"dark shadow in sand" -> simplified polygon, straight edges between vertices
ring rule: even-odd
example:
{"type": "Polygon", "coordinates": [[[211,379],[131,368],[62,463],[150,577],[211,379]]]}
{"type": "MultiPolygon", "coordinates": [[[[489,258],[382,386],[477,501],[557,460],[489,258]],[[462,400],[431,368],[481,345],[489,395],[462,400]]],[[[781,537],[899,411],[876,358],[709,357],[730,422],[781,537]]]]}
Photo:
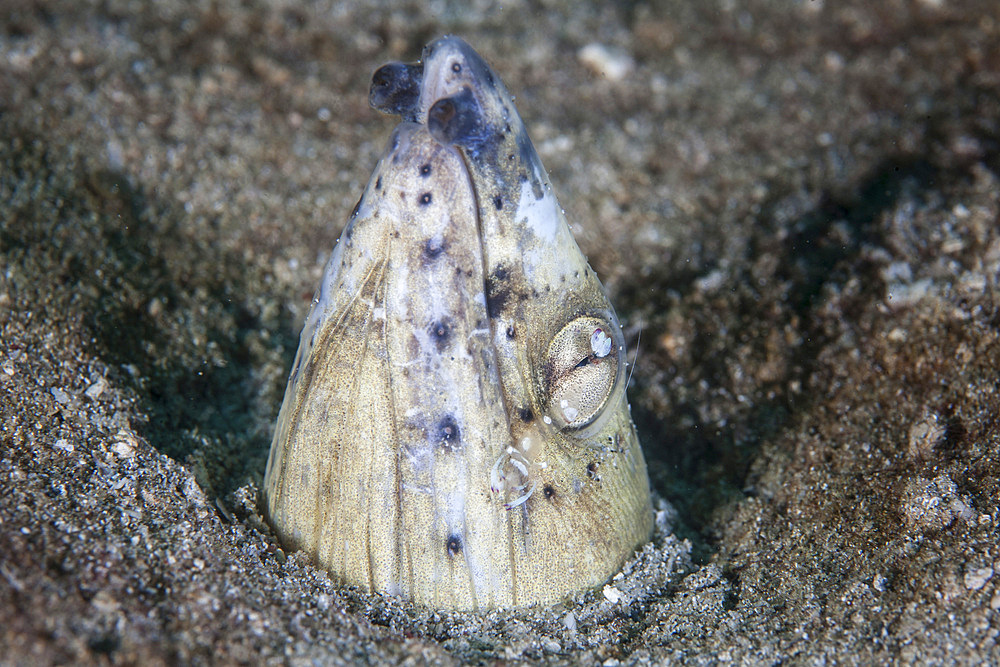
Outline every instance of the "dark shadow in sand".
{"type": "Polygon", "coordinates": [[[61,203],[55,218],[49,213],[53,206],[28,198],[2,229],[0,241],[9,257],[31,253],[36,270],[49,284],[38,289],[71,292],[57,303],[67,303],[67,317],[78,319],[92,333],[93,354],[107,364],[112,380],[133,390],[139,413],[147,415],[147,422],[133,425],[158,451],[193,467],[209,494],[220,497],[263,474],[271,428],[283,387],[268,386],[255,371],[266,359],[281,358],[286,369],[290,367],[296,344],[289,310],[280,308],[266,322],[254,303],[253,284],[261,285],[260,269],[249,269],[239,253],[194,239],[179,205],[158,197],[152,184],[131,184],[122,174],[109,171],[92,172],[81,166],[66,173],[65,164],[70,158],[41,139],[18,133],[12,178],[44,179],[61,203]]]}
{"type": "MultiPolygon", "coordinates": [[[[817,357],[835,334],[819,312],[827,290],[838,290],[851,279],[858,279],[861,286],[840,302],[849,318],[885,295],[884,279],[864,248],[883,246],[883,218],[904,197],[913,197],[937,184],[944,171],[925,160],[892,156],[864,178],[853,192],[843,195],[827,193],[817,208],[790,221],[782,220],[780,196],[761,208],[733,290],[725,296],[727,320],[721,323],[706,305],[687,309],[694,332],[688,369],[671,368],[667,382],[681,375],[686,383],[703,383],[709,393],[720,388],[731,406],[738,389],[729,385],[732,365],[741,363],[738,350],[742,345],[744,358],[765,359],[768,332],[792,330],[800,343],[790,348],[780,376],[755,387],[756,395],[748,397],[751,408],[735,412],[721,425],[705,419],[706,409],[694,397],[673,402],[670,415],[655,414],[642,394],[649,390],[640,367],[634,382],[632,411],[648,460],[654,487],[677,507],[681,522],[679,533],[693,540],[695,559],[705,559],[714,551],[713,518],[722,507],[756,493],[754,464],[764,443],[774,439],[797,413],[805,412],[818,397],[789,391],[790,386],[804,385],[819,363],[817,357]],[[773,281],[781,288],[757,289],[749,267],[765,252],[777,257],[773,281]]],[[[690,300],[701,300],[694,273],[679,275],[664,267],[661,274],[636,285],[621,285],[621,310],[661,314],[690,300]]],[[[676,364],[651,351],[641,361],[670,368],[676,364]]],[[[689,392],[687,396],[704,396],[706,392],[689,392]]]]}

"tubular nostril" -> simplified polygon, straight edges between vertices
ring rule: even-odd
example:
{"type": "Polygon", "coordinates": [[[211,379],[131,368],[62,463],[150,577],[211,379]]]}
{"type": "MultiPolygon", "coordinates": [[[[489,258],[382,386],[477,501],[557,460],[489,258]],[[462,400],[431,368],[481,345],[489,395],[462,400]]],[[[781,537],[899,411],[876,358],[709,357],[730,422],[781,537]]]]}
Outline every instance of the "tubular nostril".
{"type": "Polygon", "coordinates": [[[440,143],[458,145],[469,148],[481,145],[489,133],[488,125],[479,102],[470,87],[465,87],[455,95],[437,100],[427,112],[427,127],[433,137],[440,143]]]}
{"type": "Polygon", "coordinates": [[[437,101],[431,108],[428,113],[429,120],[441,126],[447,126],[456,115],[456,108],[454,102],[450,99],[443,99],[437,101]]]}
{"type": "Polygon", "coordinates": [[[390,63],[376,70],[373,75],[369,95],[369,105],[384,113],[399,115],[411,121],[416,117],[423,74],[422,64],[390,63]]]}

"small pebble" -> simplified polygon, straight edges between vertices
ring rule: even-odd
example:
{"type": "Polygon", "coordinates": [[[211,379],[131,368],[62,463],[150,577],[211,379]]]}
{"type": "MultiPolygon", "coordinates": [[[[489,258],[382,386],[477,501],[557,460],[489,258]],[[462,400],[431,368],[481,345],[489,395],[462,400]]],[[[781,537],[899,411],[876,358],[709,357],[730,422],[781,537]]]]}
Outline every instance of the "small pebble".
{"type": "Polygon", "coordinates": [[[541,642],[543,650],[550,653],[557,653],[562,650],[561,644],[557,641],[548,637],[544,637],[541,642]]]}
{"type": "MultiPolygon", "coordinates": [[[[112,445],[112,451],[120,458],[131,458],[135,452],[134,442],[131,437],[126,437],[115,441],[112,445]]],[[[121,433],[119,433],[119,437],[121,437],[121,433]]]]}
{"type": "Polygon", "coordinates": [[[971,569],[967,571],[964,577],[964,582],[968,590],[978,590],[984,587],[985,585],[993,575],[994,571],[992,567],[988,567],[971,569]]]}
{"type": "Polygon", "coordinates": [[[71,402],[72,398],[67,392],[62,389],[57,387],[50,388],[50,392],[57,403],[65,405],[71,402]]]}
{"type": "Polygon", "coordinates": [[[98,399],[108,386],[107,381],[102,377],[88,387],[84,393],[89,399],[94,400],[98,399]]]}
{"type": "Polygon", "coordinates": [[[575,615],[571,610],[563,617],[562,622],[564,626],[570,634],[575,634],[577,627],[577,620],[575,615]]]}
{"type": "Polygon", "coordinates": [[[577,59],[586,67],[596,74],[603,76],[610,81],[617,82],[625,78],[634,69],[634,61],[628,54],[620,50],[611,48],[599,43],[591,43],[578,50],[577,59]]]}

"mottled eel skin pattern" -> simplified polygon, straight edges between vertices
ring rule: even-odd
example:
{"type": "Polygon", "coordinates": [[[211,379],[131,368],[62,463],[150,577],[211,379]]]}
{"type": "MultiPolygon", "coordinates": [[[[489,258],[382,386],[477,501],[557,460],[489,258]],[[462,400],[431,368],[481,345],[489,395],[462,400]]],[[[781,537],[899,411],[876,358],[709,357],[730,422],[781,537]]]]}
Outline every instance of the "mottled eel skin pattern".
{"type": "Polygon", "coordinates": [[[576,244],[509,93],[485,61],[462,40],[450,36],[428,44],[419,63],[385,65],[373,74],[371,106],[402,117],[332,255],[302,332],[267,463],[264,489],[267,517],[285,546],[305,551],[339,581],[366,590],[401,595],[433,608],[481,610],[552,603],[606,581],[651,534],[652,516],[646,467],[625,399],[625,349],[621,327],[603,287],[576,244]]]}

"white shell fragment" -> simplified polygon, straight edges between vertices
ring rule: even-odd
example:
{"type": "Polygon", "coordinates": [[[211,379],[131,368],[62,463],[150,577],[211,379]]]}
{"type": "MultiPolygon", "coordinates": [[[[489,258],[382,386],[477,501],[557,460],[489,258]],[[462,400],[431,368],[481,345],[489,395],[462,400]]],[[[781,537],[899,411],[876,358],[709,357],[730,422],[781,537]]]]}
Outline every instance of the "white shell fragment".
{"type": "Polygon", "coordinates": [[[445,609],[485,609],[557,602],[580,590],[599,587],[652,532],[652,516],[646,468],[625,401],[625,349],[621,327],[597,277],[578,248],[509,94],[488,65],[463,40],[447,37],[426,46],[421,63],[385,65],[373,75],[371,106],[402,118],[328,264],[303,331],[275,431],[265,477],[266,514],[285,546],[305,551],[339,580],[366,590],[403,595],[428,606],[445,609]]]}

